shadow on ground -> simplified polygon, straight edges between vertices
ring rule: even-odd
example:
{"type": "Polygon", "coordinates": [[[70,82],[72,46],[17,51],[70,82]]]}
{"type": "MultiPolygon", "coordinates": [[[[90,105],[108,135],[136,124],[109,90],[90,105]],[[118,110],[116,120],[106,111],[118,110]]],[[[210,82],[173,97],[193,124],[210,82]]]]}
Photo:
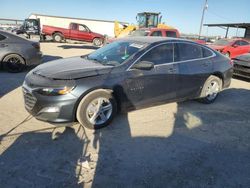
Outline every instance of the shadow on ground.
{"type": "MultiPolygon", "coordinates": [[[[98,157],[92,182],[92,187],[169,187],[173,188],[188,187],[250,187],[250,181],[249,177],[250,171],[250,120],[249,116],[250,102],[243,99],[250,99],[250,91],[245,89],[229,89],[224,91],[214,104],[206,105],[191,101],[178,103],[173,125],[167,122],[165,126],[173,129],[171,136],[160,137],[156,135],[146,136],[147,135],[133,136],[131,131],[132,127],[126,114],[119,115],[109,127],[94,132],[91,148],[99,148],[98,157]]],[[[52,141],[49,133],[27,133],[22,135],[9,147],[3,153],[0,157],[0,173],[0,184],[4,187],[25,187],[29,186],[38,187],[85,187],[83,183],[78,184],[77,160],[83,157],[87,158],[85,148],[88,139],[78,135],[70,128],[57,141],[52,141]]],[[[155,122],[151,122],[149,126],[154,126],[155,122]]]]}
{"type": "Polygon", "coordinates": [[[250,82],[250,78],[248,79],[243,77],[237,76],[234,75],[233,78],[239,80],[247,82],[250,82]]]}
{"type": "MultiPolygon", "coordinates": [[[[3,70],[0,70],[0,97],[1,97],[6,94],[17,88],[21,86],[27,73],[35,67],[36,66],[31,66],[27,68],[22,72],[20,73],[10,73],[3,70]]],[[[41,62],[46,63],[49,61],[55,60],[61,58],[63,58],[59,56],[56,56],[44,55],[41,62]]]]}
{"type": "Polygon", "coordinates": [[[66,44],[64,45],[57,46],[64,49],[93,49],[94,50],[99,49],[99,47],[87,45],[75,46],[77,45],[75,45],[66,44]]]}

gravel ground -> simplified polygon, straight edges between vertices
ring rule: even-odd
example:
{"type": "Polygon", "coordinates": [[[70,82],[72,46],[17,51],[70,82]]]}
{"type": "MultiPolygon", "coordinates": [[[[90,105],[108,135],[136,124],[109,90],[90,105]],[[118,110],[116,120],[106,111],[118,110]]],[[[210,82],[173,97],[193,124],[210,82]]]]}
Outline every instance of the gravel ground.
{"type": "MultiPolygon", "coordinates": [[[[223,91],[214,104],[206,105],[193,101],[167,104],[135,111],[119,115],[109,127],[97,131],[85,130],[77,124],[71,128],[55,127],[47,123],[38,121],[32,117],[25,111],[20,87],[26,73],[12,74],[1,71],[0,76],[0,144],[0,187],[108,187],[197,187],[250,187],[250,83],[242,80],[233,79],[230,88],[223,91]]],[[[65,57],[87,54],[96,48],[88,44],[42,43],[41,45],[44,56],[44,61],[65,57]]]]}

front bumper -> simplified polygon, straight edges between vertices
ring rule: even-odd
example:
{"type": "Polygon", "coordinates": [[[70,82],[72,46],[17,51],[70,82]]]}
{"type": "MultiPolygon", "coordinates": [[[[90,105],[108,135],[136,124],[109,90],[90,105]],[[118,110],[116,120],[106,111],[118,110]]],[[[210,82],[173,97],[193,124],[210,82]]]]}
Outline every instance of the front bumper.
{"type": "Polygon", "coordinates": [[[77,101],[78,98],[70,93],[65,95],[53,96],[45,96],[38,93],[37,92],[37,88],[32,88],[28,86],[24,83],[22,87],[23,88],[23,92],[25,107],[28,112],[37,119],[39,120],[48,122],[53,123],[71,123],[75,121],[75,108],[77,101]]]}
{"type": "Polygon", "coordinates": [[[238,76],[250,79],[250,66],[249,66],[238,64],[235,63],[234,66],[234,70],[233,74],[237,76],[238,76]]]}

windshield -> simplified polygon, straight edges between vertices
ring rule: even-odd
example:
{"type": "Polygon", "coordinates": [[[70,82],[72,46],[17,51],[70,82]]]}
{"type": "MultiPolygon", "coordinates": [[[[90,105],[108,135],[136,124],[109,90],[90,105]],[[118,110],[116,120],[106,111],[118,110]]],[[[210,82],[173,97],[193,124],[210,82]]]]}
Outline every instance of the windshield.
{"type": "Polygon", "coordinates": [[[136,30],[132,32],[131,31],[130,36],[147,36],[149,33],[149,31],[145,30],[136,30]]]}
{"type": "Polygon", "coordinates": [[[145,46],[145,43],[118,41],[120,42],[114,42],[103,47],[88,55],[86,59],[93,60],[104,65],[108,65],[117,66],[121,64],[126,60],[145,46]]]}
{"type": "Polygon", "coordinates": [[[218,45],[225,46],[230,44],[230,41],[225,39],[221,39],[216,41],[212,44],[218,45]]]}

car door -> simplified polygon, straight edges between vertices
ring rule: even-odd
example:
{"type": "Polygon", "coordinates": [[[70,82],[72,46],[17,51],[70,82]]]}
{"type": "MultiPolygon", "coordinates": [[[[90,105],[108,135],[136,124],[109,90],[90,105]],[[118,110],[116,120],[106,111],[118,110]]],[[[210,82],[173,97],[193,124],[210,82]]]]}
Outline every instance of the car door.
{"type": "Polygon", "coordinates": [[[132,100],[135,106],[157,102],[172,100],[176,97],[176,85],[175,83],[176,79],[176,75],[178,72],[178,67],[173,63],[174,59],[174,47],[173,43],[165,43],[167,44],[162,44],[150,50],[145,54],[137,61],[135,65],[144,62],[151,62],[155,65],[152,69],[148,70],[142,70],[134,68],[136,66],[132,66],[127,72],[126,91],[128,99],[132,100]]]}
{"type": "Polygon", "coordinates": [[[191,98],[194,96],[196,96],[211,73],[213,68],[211,59],[208,57],[213,55],[213,52],[207,48],[201,46],[201,45],[190,43],[189,43],[182,42],[174,44],[176,45],[177,58],[176,56],[176,63],[178,63],[179,73],[177,79],[177,98],[181,99],[184,98],[191,98]]]}
{"type": "Polygon", "coordinates": [[[71,23],[70,26],[70,38],[73,39],[78,40],[78,31],[79,33],[78,29],[78,25],[75,23],[71,23]]]}
{"type": "Polygon", "coordinates": [[[78,34],[78,39],[80,40],[87,41],[91,41],[92,39],[90,32],[90,30],[84,25],[78,25],[78,31],[79,29],[78,34]]]}
{"type": "Polygon", "coordinates": [[[241,44],[241,40],[237,40],[237,42],[236,40],[232,46],[232,49],[230,53],[231,54],[230,57],[232,58],[237,56],[243,53],[244,53],[244,49],[242,45],[241,44]]]}
{"type": "Polygon", "coordinates": [[[249,42],[242,40],[241,41],[242,53],[246,53],[250,52],[250,46],[249,42]]]}

